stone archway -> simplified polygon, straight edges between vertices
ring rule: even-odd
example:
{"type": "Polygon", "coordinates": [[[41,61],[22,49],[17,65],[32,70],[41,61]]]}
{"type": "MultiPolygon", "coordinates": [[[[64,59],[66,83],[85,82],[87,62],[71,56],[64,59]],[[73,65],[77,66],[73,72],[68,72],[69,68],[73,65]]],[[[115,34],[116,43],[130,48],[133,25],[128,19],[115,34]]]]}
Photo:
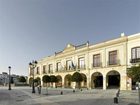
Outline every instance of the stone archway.
{"type": "Polygon", "coordinates": [[[58,87],[62,87],[62,77],[59,75],[56,76],[57,80],[56,86],[58,87]]]}
{"type": "Polygon", "coordinates": [[[85,74],[83,73],[81,73],[83,80],[81,83],[81,87],[86,88],[87,86],[87,78],[85,74]]]}
{"type": "Polygon", "coordinates": [[[71,88],[71,77],[73,77],[69,74],[67,74],[64,79],[64,87],[67,88],[71,88]]]}
{"type": "Polygon", "coordinates": [[[107,88],[119,88],[120,86],[120,73],[118,71],[112,70],[113,71],[109,71],[106,76],[107,80],[106,78],[107,82],[107,88]]]}
{"type": "Polygon", "coordinates": [[[91,79],[91,88],[101,88],[102,90],[103,86],[103,76],[100,72],[96,72],[92,74],[91,79]]]}

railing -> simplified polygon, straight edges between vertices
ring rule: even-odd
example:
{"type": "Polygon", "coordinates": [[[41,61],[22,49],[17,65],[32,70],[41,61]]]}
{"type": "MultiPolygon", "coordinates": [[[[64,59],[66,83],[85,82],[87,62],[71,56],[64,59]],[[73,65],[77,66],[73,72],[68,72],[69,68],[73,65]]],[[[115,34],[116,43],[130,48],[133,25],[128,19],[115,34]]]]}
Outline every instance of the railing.
{"type": "Polygon", "coordinates": [[[55,52],[55,55],[61,54],[63,51],[58,51],[60,52],[55,52]]]}
{"type": "Polygon", "coordinates": [[[40,73],[38,72],[36,72],[36,75],[40,75],[40,73]]]}
{"type": "Polygon", "coordinates": [[[60,69],[56,68],[55,72],[60,72],[64,71],[64,68],[60,68],[62,69],[58,68],[60,69]]]}
{"type": "Polygon", "coordinates": [[[82,65],[80,66],[76,66],[70,67],[68,68],[64,67],[60,69],[56,69],[55,72],[71,72],[75,71],[84,70],[86,69],[86,65],[82,65]]]}
{"type": "Polygon", "coordinates": [[[46,74],[46,72],[43,72],[43,74],[46,74]]]}
{"type": "Polygon", "coordinates": [[[77,50],[78,49],[83,48],[87,46],[87,43],[82,44],[77,46],[75,46],[77,50]]]}
{"type": "Polygon", "coordinates": [[[75,68],[72,67],[68,68],[64,67],[60,69],[56,69],[55,72],[64,72],[75,71],[75,68]]]}
{"type": "Polygon", "coordinates": [[[120,60],[114,60],[113,62],[109,61],[107,63],[108,66],[116,66],[120,65],[120,60]]]}
{"type": "Polygon", "coordinates": [[[53,70],[49,71],[48,70],[48,74],[53,74],[53,70]]]}
{"type": "Polygon", "coordinates": [[[95,68],[102,67],[102,62],[95,64],[94,63],[92,64],[91,65],[92,68],[95,68]]]}
{"type": "Polygon", "coordinates": [[[136,58],[134,59],[130,59],[130,63],[136,63],[140,62],[140,58],[136,58]]]}
{"type": "Polygon", "coordinates": [[[86,69],[86,65],[80,65],[76,66],[76,71],[77,69],[81,70],[85,70],[86,69]]]}

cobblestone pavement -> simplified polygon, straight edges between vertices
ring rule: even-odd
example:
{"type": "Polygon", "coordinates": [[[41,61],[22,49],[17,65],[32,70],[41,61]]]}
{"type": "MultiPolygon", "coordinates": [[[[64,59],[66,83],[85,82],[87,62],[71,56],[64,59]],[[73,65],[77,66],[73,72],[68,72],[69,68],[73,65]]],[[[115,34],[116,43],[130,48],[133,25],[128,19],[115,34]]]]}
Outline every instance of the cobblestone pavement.
{"type": "MultiPolygon", "coordinates": [[[[61,88],[53,89],[54,88],[48,89],[48,93],[45,88],[42,89],[42,93],[39,95],[37,92],[34,94],[31,93],[31,88],[29,87],[15,87],[10,91],[3,87],[0,87],[0,105],[116,105],[118,104],[114,104],[114,100],[113,100],[116,94],[117,90],[118,89],[110,89],[105,91],[100,89],[95,90],[97,89],[89,90],[83,89],[83,91],[77,90],[76,90],[74,94],[72,89],[59,89],[61,88]],[[63,91],[63,95],[59,94],[62,92],[60,91],[63,91]],[[49,94],[46,94],[47,93],[49,94]]],[[[138,105],[138,99],[137,92],[135,91],[130,92],[128,91],[121,91],[120,94],[119,100],[119,104],[117,105],[138,105]],[[136,97],[133,97],[134,96],[136,97]]]]}

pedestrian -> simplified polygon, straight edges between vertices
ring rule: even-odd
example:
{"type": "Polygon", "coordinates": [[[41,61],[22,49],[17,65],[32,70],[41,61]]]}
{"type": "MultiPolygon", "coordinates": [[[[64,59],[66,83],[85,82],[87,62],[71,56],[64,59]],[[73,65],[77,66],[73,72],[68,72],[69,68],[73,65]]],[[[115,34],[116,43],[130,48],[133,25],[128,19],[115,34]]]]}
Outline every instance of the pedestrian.
{"type": "Polygon", "coordinates": [[[38,92],[39,95],[40,93],[40,85],[37,86],[38,92]]]}
{"type": "Polygon", "coordinates": [[[39,94],[41,94],[41,84],[39,87],[39,94]]]}

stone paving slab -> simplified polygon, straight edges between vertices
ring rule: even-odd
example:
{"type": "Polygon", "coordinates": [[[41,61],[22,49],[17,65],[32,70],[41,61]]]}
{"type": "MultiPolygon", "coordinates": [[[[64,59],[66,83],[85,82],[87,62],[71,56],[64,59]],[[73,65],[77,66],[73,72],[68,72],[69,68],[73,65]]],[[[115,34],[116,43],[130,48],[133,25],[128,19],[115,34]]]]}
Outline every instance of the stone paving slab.
{"type": "Polygon", "coordinates": [[[120,94],[119,101],[119,105],[138,105],[138,91],[137,90],[134,90],[130,91],[121,91],[120,94]]]}
{"type": "MultiPolygon", "coordinates": [[[[61,88],[55,89],[49,89],[49,95],[44,94],[46,93],[46,92],[45,88],[42,89],[42,93],[40,96],[38,93],[32,94],[31,89],[33,88],[29,87],[16,87],[11,89],[13,90],[9,91],[8,92],[7,88],[1,88],[0,86],[0,105],[116,105],[118,104],[114,104],[113,100],[116,94],[117,90],[113,89],[106,90],[96,89],[89,90],[83,89],[83,91],[78,90],[77,89],[75,93],[72,92],[72,89],[59,89],[61,88]],[[64,93],[62,96],[60,93],[62,90],[64,93]]],[[[120,91],[119,104],[117,105],[138,105],[138,95],[136,91],[120,91]]]]}

